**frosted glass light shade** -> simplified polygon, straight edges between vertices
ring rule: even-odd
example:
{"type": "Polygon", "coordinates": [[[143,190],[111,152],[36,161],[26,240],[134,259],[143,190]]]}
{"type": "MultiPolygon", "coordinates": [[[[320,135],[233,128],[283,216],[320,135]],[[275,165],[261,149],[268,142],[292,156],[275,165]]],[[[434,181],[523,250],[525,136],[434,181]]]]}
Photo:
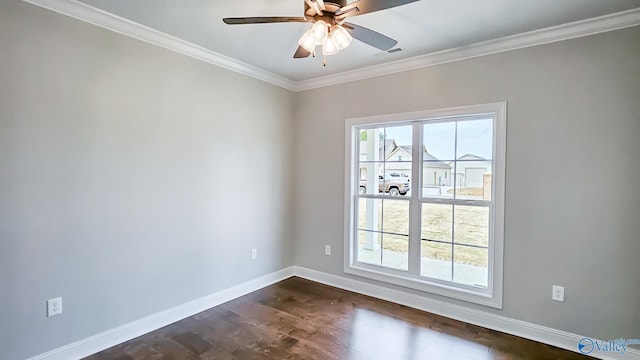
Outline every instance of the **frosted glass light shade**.
{"type": "Polygon", "coordinates": [[[331,29],[330,33],[333,37],[333,39],[338,50],[341,50],[345,48],[350,44],[352,40],[352,36],[350,34],[345,28],[340,25],[334,25],[331,29]]]}
{"type": "Polygon", "coordinates": [[[300,39],[298,43],[300,46],[309,52],[313,52],[316,46],[316,41],[315,37],[311,34],[312,29],[308,29],[303,35],[300,39]]]}
{"type": "Polygon", "coordinates": [[[311,35],[315,40],[317,45],[318,45],[322,44],[325,40],[327,36],[329,27],[327,23],[326,22],[322,20],[318,20],[318,21],[314,23],[311,29],[311,35]]]}
{"type": "Polygon", "coordinates": [[[329,33],[329,34],[326,38],[324,43],[322,45],[322,51],[324,56],[338,54],[339,50],[334,40],[333,34],[329,33]]]}

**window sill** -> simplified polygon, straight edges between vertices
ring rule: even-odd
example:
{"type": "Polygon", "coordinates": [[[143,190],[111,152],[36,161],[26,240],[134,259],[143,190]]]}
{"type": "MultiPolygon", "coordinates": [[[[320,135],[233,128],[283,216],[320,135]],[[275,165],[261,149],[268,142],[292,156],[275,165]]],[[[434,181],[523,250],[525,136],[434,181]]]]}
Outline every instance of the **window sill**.
{"type": "Polygon", "coordinates": [[[453,284],[449,284],[426,280],[423,278],[410,278],[405,275],[404,276],[396,275],[375,268],[377,267],[361,263],[355,263],[350,266],[346,265],[343,272],[369,279],[417,290],[432,294],[439,295],[494,308],[502,309],[502,298],[501,294],[492,294],[491,288],[483,289],[474,289],[473,287],[453,284]]]}

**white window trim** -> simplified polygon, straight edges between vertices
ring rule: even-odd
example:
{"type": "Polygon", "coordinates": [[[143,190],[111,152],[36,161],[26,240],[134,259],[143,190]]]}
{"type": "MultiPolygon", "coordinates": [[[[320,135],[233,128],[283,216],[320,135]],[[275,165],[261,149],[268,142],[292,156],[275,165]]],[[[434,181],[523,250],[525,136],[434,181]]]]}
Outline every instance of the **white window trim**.
{"type": "MultiPolygon", "coordinates": [[[[492,103],[412,112],[381,115],[347,119],[345,123],[345,188],[344,211],[345,217],[344,240],[344,272],[350,274],[405,287],[496,308],[502,309],[503,292],[504,215],[506,162],[506,124],[507,102],[492,103]],[[390,124],[394,125],[429,119],[471,115],[495,114],[494,134],[493,183],[493,236],[490,236],[488,280],[488,288],[482,290],[448,282],[409,277],[404,272],[382,271],[380,267],[356,262],[354,258],[356,252],[354,248],[355,202],[359,177],[358,161],[351,162],[357,158],[356,126],[361,125],[390,124]]],[[[412,184],[421,184],[421,171],[413,171],[412,184]]],[[[419,204],[420,191],[412,191],[412,204],[419,204]]],[[[421,135],[414,130],[414,140],[421,135]]],[[[414,145],[414,152],[419,153],[419,148],[414,145]]],[[[419,217],[419,213],[414,212],[415,217],[419,217]]]]}

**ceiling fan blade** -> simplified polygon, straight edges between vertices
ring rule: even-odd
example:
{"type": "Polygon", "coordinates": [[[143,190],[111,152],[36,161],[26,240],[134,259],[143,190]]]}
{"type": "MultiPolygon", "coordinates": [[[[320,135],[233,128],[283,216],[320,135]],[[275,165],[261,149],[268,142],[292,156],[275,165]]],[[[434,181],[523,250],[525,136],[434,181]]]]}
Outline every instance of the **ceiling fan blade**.
{"type": "Polygon", "coordinates": [[[307,50],[300,46],[299,46],[297,50],[294,55],[294,58],[306,58],[311,55],[311,52],[307,51],[307,50]]]}
{"type": "Polygon", "coordinates": [[[335,16],[342,17],[349,17],[364,14],[395,7],[418,1],[419,0],[360,0],[349,4],[341,8],[335,12],[335,16]]]}
{"type": "Polygon", "coordinates": [[[305,0],[305,5],[306,3],[305,9],[305,13],[306,15],[307,9],[312,9],[313,11],[313,15],[318,15],[323,16],[324,4],[323,2],[321,3],[316,0],[305,0]]]}
{"type": "Polygon", "coordinates": [[[298,22],[307,22],[308,20],[303,17],[240,17],[236,18],[223,18],[224,23],[232,25],[243,24],[275,23],[298,22]]]}
{"type": "Polygon", "coordinates": [[[370,29],[351,23],[344,23],[343,25],[351,34],[354,38],[367,44],[374,47],[384,51],[388,50],[394,47],[398,42],[395,40],[370,29]]]}

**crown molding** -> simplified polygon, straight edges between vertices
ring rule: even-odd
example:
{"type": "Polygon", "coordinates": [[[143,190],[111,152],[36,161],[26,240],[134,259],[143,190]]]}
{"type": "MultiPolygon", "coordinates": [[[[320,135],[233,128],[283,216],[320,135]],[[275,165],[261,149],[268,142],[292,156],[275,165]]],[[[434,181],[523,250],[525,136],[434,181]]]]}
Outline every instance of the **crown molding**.
{"type": "Polygon", "coordinates": [[[635,8],[630,10],[559,25],[477,43],[460,47],[367,67],[359,69],[297,82],[293,91],[302,91],[350,82],[385,75],[417,69],[477,57],[546,44],[620,29],[640,25],[640,8],[635,8]]]}
{"type": "Polygon", "coordinates": [[[213,51],[192,43],[146,26],[86,4],[76,0],[22,0],[24,1],[74,18],[154,45],[236,72],[289,90],[294,90],[296,82],[254,66],[213,51]]]}
{"type": "Polygon", "coordinates": [[[640,25],[640,7],[620,12],[509,36],[400,60],[297,82],[213,51],[146,26],[75,0],[22,0],[27,2],[116,32],[241,74],[296,92],[340,84],[467,59],[566,40],[640,25]]]}

